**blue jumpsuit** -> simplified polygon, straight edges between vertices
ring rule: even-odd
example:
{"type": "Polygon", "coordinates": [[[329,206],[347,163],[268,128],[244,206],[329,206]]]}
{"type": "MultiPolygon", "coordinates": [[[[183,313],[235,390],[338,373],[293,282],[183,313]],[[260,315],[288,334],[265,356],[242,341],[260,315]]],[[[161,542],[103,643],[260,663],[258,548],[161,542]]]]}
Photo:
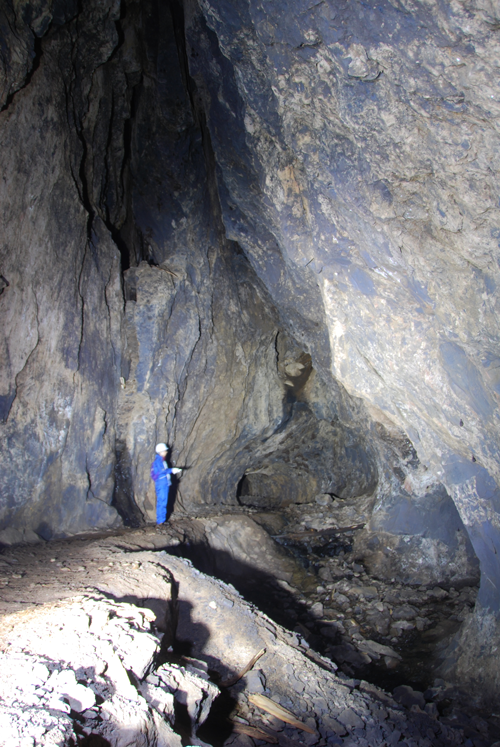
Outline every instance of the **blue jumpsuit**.
{"type": "Polygon", "coordinates": [[[155,459],[151,466],[151,478],[154,480],[157,500],[156,505],[156,520],[157,524],[165,523],[166,517],[169,491],[171,484],[171,474],[173,470],[167,466],[167,461],[166,463],[158,453],[155,459]]]}

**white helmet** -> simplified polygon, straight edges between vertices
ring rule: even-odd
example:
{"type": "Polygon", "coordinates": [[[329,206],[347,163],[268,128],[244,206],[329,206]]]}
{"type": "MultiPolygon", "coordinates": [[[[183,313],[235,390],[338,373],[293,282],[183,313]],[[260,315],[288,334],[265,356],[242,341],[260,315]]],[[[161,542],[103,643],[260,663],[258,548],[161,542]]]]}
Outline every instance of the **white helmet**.
{"type": "Polygon", "coordinates": [[[159,454],[163,452],[168,452],[169,448],[168,447],[165,443],[158,443],[156,446],[155,450],[157,454],[159,454]]]}

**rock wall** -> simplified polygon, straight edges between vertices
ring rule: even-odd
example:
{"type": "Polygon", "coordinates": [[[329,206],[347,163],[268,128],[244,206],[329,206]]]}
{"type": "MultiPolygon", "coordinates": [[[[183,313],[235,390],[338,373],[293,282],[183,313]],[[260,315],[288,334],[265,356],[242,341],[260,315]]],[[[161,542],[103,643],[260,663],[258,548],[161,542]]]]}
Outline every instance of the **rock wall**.
{"type": "MultiPolygon", "coordinates": [[[[188,511],[212,503],[235,503],[246,473],[270,468],[272,475],[264,500],[286,488],[294,502],[328,490],[344,495],[372,493],[377,486],[377,447],[369,446],[364,431],[370,417],[333,381],[326,381],[307,352],[308,341],[284,330],[289,325],[286,308],[281,314],[238,243],[227,239],[220,208],[218,171],[206,122],[203,93],[188,70],[181,5],[94,3],[80,13],[68,5],[60,17],[51,6],[18,6],[7,19],[13,53],[22,37],[27,74],[23,78],[11,60],[5,64],[5,102],[1,126],[4,158],[2,275],[4,284],[1,304],[3,341],[2,398],[3,502],[1,510],[2,542],[58,537],[96,527],[135,523],[154,518],[154,492],[148,472],[156,441],[167,440],[173,447],[173,460],[186,467],[177,502],[188,511]]],[[[325,341],[326,328],[317,323],[311,334],[325,341]]]]}
{"type": "MultiPolygon", "coordinates": [[[[239,242],[297,339],[306,339],[314,365],[368,403],[375,420],[389,419],[409,436],[417,456],[404,477],[404,490],[415,499],[440,482],[453,498],[481,562],[482,574],[478,615],[484,615],[491,633],[500,605],[499,576],[498,341],[498,210],[495,167],[498,149],[498,110],[496,36],[499,9],[492,3],[456,3],[444,8],[439,3],[385,2],[369,8],[352,2],[315,4],[242,2],[238,4],[201,0],[201,14],[191,2],[187,20],[191,72],[202,90],[219,171],[222,210],[228,237],[239,242]]],[[[383,507],[389,494],[382,492],[377,508],[383,507]]]]}
{"type": "Polygon", "coordinates": [[[387,534],[429,556],[443,542],[463,555],[468,545],[440,528],[453,517],[452,533],[466,529],[481,564],[482,579],[475,628],[489,631],[480,678],[499,688],[494,666],[500,604],[498,412],[498,206],[495,195],[496,123],[496,12],[493,4],[381,3],[371,9],[352,2],[317,4],[211,0],[177,2],[92,0],[81,8],[71,0],[4,3],[1,14],[0,209],[3,229],[0,251],[0,435],[1,481],[0,540],[45,539],[154,518],[154,495],[148,472],[156,440],[169,441],[174,463],[187,467],[177,491],[177,507],[193,513],[213,504],[301,502],[325,491],[343,497],[371,495],[374,509],[367,536],[387,534]]]}
{"type": "MultiPolygon", "coordinates": [[[[2,230],[1,269],[4,285],[1,300],[2,488],[1,526],[49,539],[55,535],[92,526],[114,526],[119,518],[110,504],[113,484],[114,401],[120,373],[122,299],[120,273],[120,254],[91,200],[89,178],[93,169],[86,139],[96,125],[97,111],[89,111],[88,102],[93,95],[96,109],[103,96],[103,70],[117,43],[118,9],[90,5],[88,15],[79,17],[69,3],[51,11],[52,3],[40,3],[36,9],[22,2],[9,15],[9,4],[4,4],[2,28],[12,46],[12,59],[4,58],[4,102],[0,131],[2,158],[1,210],[2,230]],[[101,32],[97,38],[92,31],[97,21],[101,32]],[[98,68],[102,74],[91,77],[98,68]],[[24,39],[21,49],[15,47],[24,39]]],[[[105,164],[100,163],[100,178],[106,178],[105,164]]]]}

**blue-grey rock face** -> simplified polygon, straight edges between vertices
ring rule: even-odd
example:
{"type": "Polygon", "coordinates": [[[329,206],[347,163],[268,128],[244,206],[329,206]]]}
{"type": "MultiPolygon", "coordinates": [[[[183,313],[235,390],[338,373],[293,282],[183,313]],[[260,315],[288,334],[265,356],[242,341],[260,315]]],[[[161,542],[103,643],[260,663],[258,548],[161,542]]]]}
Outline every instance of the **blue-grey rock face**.
{"type": "Polygon", "coordinates": [[[405,478],[406,491],[418,498],[432,482],[444,484],[452,496],[479,558],[483,574],[479,599],[487,616],[500,608],[500,532],[498,372],[500,353],[498,330],[499,294],[498,120],[499,106],[497,40],[498,7],[491,3],[449,5],[381,2],[373,6],[355,3],[239,2],[200,0],[201,16],[191,2],[187,17],[190,69],[202,93],[218,167],[219,189],[227,235],[241,244],[288,326],[306,344],[314,365],[368,403],[375,420],[387,418],[409,435],[421,464],[405,478]]]}
{"type": "Polygon", "coordinates": [[[0,195],[2,234],[0,257],[3,291],[0,297],[1,332],[0,415],[1,423],[1,495],[0,526],[10,541],[40,537],[48,539],[95,526],[101,528],[120,525],[120,519],[111,502],[114,479],[114,396],[119,383],[122,298],[120,276],[120,254],[98,214],[90,223],[83,123],[92,82],[90,72],[107,61],[117,42],[117,9],[89,7],[89,15],[80,19],[80,37],[76,38],[76,8],[68,2],[59,15],[56,4],[40,3],[35,10],[26,3],[18,3],[10,22],[2,27],[5,45],[11,50],[12,62],[5,62],[4,110],[0,115],[0,144],[2,159],[0,195]],[[100,18],[100,38],[89,42],[95,19],[100,18]],[[26,39],[23,60],[18,40],[26,39]],[[52,23],[49,38],[39,41],[52,23]]]}

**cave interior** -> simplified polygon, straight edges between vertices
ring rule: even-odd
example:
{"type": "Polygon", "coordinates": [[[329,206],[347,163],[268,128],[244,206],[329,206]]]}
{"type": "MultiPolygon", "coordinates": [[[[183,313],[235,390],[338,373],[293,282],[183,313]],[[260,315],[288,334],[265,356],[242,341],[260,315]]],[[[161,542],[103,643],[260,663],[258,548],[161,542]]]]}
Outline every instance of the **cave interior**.
{"type": "MultiPolygon", "coordinates": [[[[226,0],[90,0],[82,5],[73,0],[6,1],[1,8],[0,93],[1,224],[0,263],[1,356],[0,391],[1,472],[0,541],[2,548],[144,526],[155,521],[155,495],[149,472],[157,441],[171,445],[171,463],[184,469],[175,486],[172,520],[252,516],[276,538],[294,531],[333,531],[310,556],[349,555],[372,576],[415,589],[474,590],[468,616],[457,621],[442,660],[446,677],[493,703],[500,695],[498,656],[500,637],[499,283],[498,130],[498,9],[494,3],[332,2],[226,0]],[[322,510],[315,526],[299,521],[322,510]],[[352,530],[345,542],[335,530],[352,530]]],[[[290,536],[281,548],[295,550],[290,536]]]]}

